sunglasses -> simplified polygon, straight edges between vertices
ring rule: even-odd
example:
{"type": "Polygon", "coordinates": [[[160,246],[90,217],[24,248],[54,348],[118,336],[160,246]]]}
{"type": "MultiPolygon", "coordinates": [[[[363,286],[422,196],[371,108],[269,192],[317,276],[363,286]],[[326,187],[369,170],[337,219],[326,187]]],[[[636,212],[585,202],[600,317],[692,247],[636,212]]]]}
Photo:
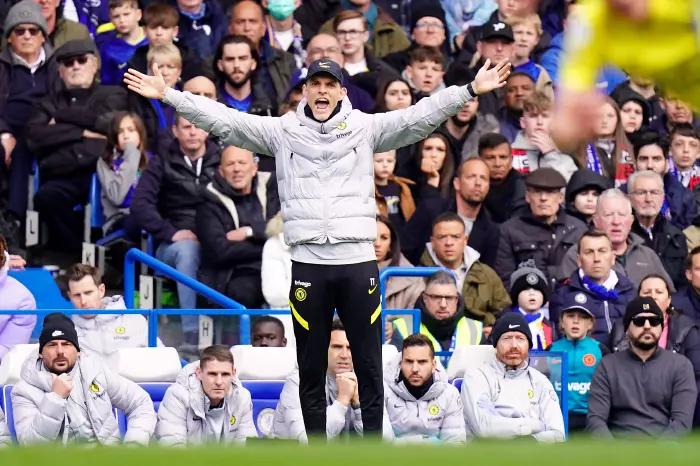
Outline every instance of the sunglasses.
{"type": "Polygon", "coordinates": [[[76,62],[80,64],[81,65],[85,65],[88,60],[88,59],[87,55],[81,55],[83,56],[69,57],[61,60],[60,62],[63,66],[67,67],[71,67],[76,62]]]}
{"type": "Polygon", "coordinates": [[[40,29],[35,27],[17,27],[13,29],[13,34],[14,34],[19,37],[24,36],[28,31],[30,35],[31,36],[36,36],[40,31],[40,29]]]}
{"type": "Polygon", "coordinates": [[[643,327],[647,321],[651,327],[657,327],[663,325],[663,318],[656,316],[651,317],[645,316],[641,316],[639,317],[635,317],[631,319],[632,324],[639,328],[643,327]]]}

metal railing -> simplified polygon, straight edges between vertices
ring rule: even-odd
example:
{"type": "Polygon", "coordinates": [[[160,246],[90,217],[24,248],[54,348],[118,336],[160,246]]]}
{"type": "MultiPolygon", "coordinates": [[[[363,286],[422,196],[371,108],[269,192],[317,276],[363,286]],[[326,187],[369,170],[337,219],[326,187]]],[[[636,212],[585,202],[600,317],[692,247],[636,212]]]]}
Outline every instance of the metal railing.
{"type": "Polygon", "coordinates": [[[387,267],[381,272],[379,278],[380,282],[381,302],[385,303],[386,285],[390,277],[426,277],[432,275],[432,274],[441,270],[448,270],[440,267],[387,267]]]}

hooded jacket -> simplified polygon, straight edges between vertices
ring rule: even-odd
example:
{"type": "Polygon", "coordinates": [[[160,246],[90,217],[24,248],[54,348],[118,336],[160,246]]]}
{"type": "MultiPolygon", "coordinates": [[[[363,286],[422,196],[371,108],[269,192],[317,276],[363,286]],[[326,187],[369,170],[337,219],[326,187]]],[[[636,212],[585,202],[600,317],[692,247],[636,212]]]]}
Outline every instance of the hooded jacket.
{"type": "Polygon", "coordinates": [[[618,281],[614,288],[618,295],[617,299],[606,299],[591,291],[588,287],[584,285],[577,268],[563,285],[556,290],[551,297],[549,307],[552,322],[559,322],[560,313],[565,303],[572,301],[569,296],[573,295],[577,299],[583,300],[587,307],[594,315],[594,323],[591,336],[603,344],[607,345],[609,336],[613,328],[614,322],[624,316],[627,303],[636,296],[636,288],[628,278],[616,272],[618,281]],[[583,297],[577,296],[582,293],[583,297]]]}
{"type": "Polygon", "coordinates": [[[550,381],[541,373],[527,364],[523,367],[513,370],[507,370],[504,364],[498,361],[495,355],[480,368],[466,371],[461,390],[468,437],[480,437],[511,438],[521,436],[531,436],[542,442],[561,442],[565,440],[563,418],[558,397],[550,381]]]}
{"type": "MultiPolygon", "coordinates": [[[[304,443],[308,442],[299,397],[299,373],[296,369],[286,380],[275,409],[271,437],[281,439],[294,439],[304,443]]],[[[326,411],[326,434],[329,439],[337,437],[343,433],[354,432],[361,435],[363,430],[361,412],[359,408],[355,409],[344,405],[337,400],[337,386],[334,377],[327,375],[325,385],[326,398],[328,405],[326,411]]],[[[389,440],[394,438],[385,406],[383,416],[383,439],[389,440]]]]}
{"type": "Polygon", "coordinates": [[[260,172],[253,178],[251,191],[248,195],[235,191],[217,171],[204,190],[201,204],[196,211],[196,230],[202,246],[199,276],[200,280],[219,291],[225,292],[232,277],[243,274],[260,274],[263,247],[265,240],[265,227],[268,220],[278,212],[279,206],[276,184],[270,173],[260,172]],[[226,237],[227,232],[243,227],[248,225],[254,234],[242,241],[229,241],[226,237]]]}
{"type": "MultiPolygon", "coordinates": [[[[209,401],[195,372],[199,364],[199,360],[185,366],[178,375],[175,383],[168,388],[158,410],[158,423],[156,427],[156,436],[160,444],[171,446],[184,446],[205,443],[212,440],[207,421],[207,412],[209,408],[209,401]]],[[[220,439],[213,441],[223,443],[244,443],[246,438],[257,438],[257,432],[252,418],[253,407],[250,393],[237,378],[233,379],[229,392],[224,399],[224,408],[223,426],[220,439]]]]}
{"type": "MultiPolygon", "coordinates": [[[[89,319],[79,315],[74,315],[72,319],[75,325],[79,340],[81,352],[104,359],[108,358],[121,349],[126,348],[148,347],[148,322],[143,316],[134,314],[99,314],[89,319]]],[[[121,296],[104,297],[102,301],[104,310],[125,310],[126,306],[121,296]]]]}
{"type": "MultiPolygon", "coordinates": [[[[486,325],[493,325],[498,315],[505,309],[510,306],[511,302],[503,283],[493,269],[479,261],[480,253],[467,245],[464,250],[464,265],[468,270],[462,286],[461,293],[465,315],[470,318],[481,321],[486,325]]],[[[421,258],[420,265],[425,266],[432,266],[441,265],[430,243],[427,243],[425,252],[421,258]]]]}
{"type": "MultiPolygon", "coordinates": [[[[627,248],[624,255],[624,266],[618,261],[615,262],[613,269],[619,276],[623,275],[629,279],[633,284],[635,289],[638,287],[642,279],[651,274],[658,274],[665,278],[667,283],[673,283],[657,254],[650,248],[644,245],[644,240],[640,237],[633,233],[630,233],[627,242],[627,248]]],[[[558,279],[563,280],[569,277],[579,268],[577,262],[577,247],[574,243],[569,249],[561,262],[558,279]]],[[[676,292],[674,287],[670,292],[676,292]]]]}
{"type": "Polygon", "coordinates": [[[33,352],[27,359],[21,369],[21,380],[12,391],[12,399],[17,440],[21,445],[58,441],[64,443],[75,441],[95,441],[103,445],[113,445],[121,442],[118,424],[113,412],[113,406],[126,412],[128,427],[123,442],[147,445],[156,425],[156,416],[151,399],[145,391],[135,383],[111,371],[98,359],[84,354],[80,354],[72,372],[74,387],[69,397],[65,399],[52,392],[52,374],[44,366],[37,352],[33,352]]]}
{"type": "MultiPolygon", "coordinates": [[[[8,275],[10,258],[5,250],[4,264],[0,271],[0,292],[1,302],[0,307],[7,310],[36,310],[36,303],[32,294],[24,285],[14,278],[8,275]]],[[[28,343],[36,322],[36,315],[21,313],[11,315],[0,315],[0,361],[11,347],[17,344],[28,343]]]]}
{"type": "Polygon", "coordinates": [[[465,424],[462,403],[459,392],[453,385],[448,382],[446,372],[438,366],[433,372],[433,383],[424,395],[417,400],[408,390],[404,380],[400,377],[401,371],[400,363],[402,355],[398,354],[384,370],[384,382],[386,387],[385,404],[393,432],[397,440],[419,441],[435,439],[452,443],[462,443],[466,441],[465,424]]]}
{"type": "Polygon", "coordinates": [[[565,194],[565,204],[567,214],[573,216],[586,223],[588,222],[581,213],[577,211],[574,205],[575,199],[578,194],[585,190],[591,189],[595,189],[600,193],[612,186],[609,180],[596,172],[584,168],[576,171],[571,177],[566,187],[565,194]]]}
{"type": "Polygon", "coordinates": [[[288,113],[281,117],[259,117],[238,112],[208,98],[168,89],[164,101],[174,107],[176,111],[199,127],[222,139],[223,144],[230,144],[263,154],[276,156],[276,173],[284,222],[285,241],[290,245],[353,242],[373,242],[376,236],[376,209],[374,196],[373,153],[391,150],[414,143],[426,137],[449,116],[457,113],[471,97],[466,87],[452,86],[406,109],[387,113],[369,115],[353,109],[346,96],[340,104],[339,111],[323,124],[305,115],[307,101],[303,98],[295,113],[288,113]]]}

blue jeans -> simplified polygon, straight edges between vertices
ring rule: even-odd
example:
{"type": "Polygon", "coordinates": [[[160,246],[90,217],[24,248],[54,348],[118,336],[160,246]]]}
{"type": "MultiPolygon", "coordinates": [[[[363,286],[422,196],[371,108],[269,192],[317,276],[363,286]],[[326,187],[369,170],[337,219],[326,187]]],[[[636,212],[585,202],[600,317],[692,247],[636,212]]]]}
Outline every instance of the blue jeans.
{"type": "MultiPolygon", "coordinates": [[[[173,267],[180,272],[196,280],[200,259],[200,242],[189,240],[184,240],[176,242],[160,244],[156,252],[156,258],[173,267]]],[[[196,295],[195,291],[181,283],[177,283],[177,287],[178,297],[181,309],[196,309],[196,295]]],[[[186,316],[182,315],[182,322],[183,332],[199,332],[198,316],[186,316]]]]}

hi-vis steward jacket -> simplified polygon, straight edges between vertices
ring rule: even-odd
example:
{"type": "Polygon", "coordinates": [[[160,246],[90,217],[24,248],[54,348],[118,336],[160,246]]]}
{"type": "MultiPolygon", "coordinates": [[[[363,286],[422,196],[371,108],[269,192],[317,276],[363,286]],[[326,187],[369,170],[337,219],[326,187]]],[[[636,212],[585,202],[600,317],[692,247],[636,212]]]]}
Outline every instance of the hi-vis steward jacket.
{"type": "Polygon", "coordinates": [[[20,444],[57,441],[64,443],[73,442],[95,442],[105,445],[119,444],[121,440],[117,421],[113,412],[113,406],[126,412],[128,427],[124,441],[147,445],[156,426],[156,416],[151,399],[145,391],[135,383],[109,370],[100,359],[84,354],[79,356],[72,372],[74,387],[68,398],[64,399],[52,392],[52,374],[44,366],[37,352],[33,352],[25,362],[20,372],[21,380],[11,392],[17,438],[20,444]]]}
{"type": "MultiPolygon", "coordinates": [[[[201,444],[207,442],[208,430],[206,415],[208,407],[208,399],[203,391],[201,383],[194,372],[199,365],[199,360],[185,366],[178,375],[175,383],[168,388],[158,411],[158,423],[156,429],[156,436],[160,444],[172,446],[185,446],[189,444],[201,444]]],[[[225,413],[221,437],[221,443],[244,443],[247,437],[257,438],[257,434],[252,415],[253,410],[250,392],[242,386],[240,380],[234,379],[231,389],[224,402],[225,413]]]]}
{"type": "Polygon", "coordinates": [[[460,395],[457,389],[447,381],[447,376],[443,369],[439,367],[434,371],[432,385],[420,399],[416,399],[407,389],[403,380],[399,380],[401,355],[400,353],[385,369],[384,378],[385,388],[385,404],[393,432],[397,440],[417,441],[438,439],[447,442],[466,442],[465,423],[460,395]]]}
{"type": "Polygon", "coordinates": [[[276,173],[284,225],[285,241],[291,246],[307,243],[318,244],[348,242],[370,242],[376,238],[376,211],[373,169],[373,154],[399,148],[422,140],[450,116],[456,114],[472,97],[465,86],[461,87],[452,86],[420,101],[407,109],[377,114],[367,114],[353,109],[347,97],[342,102],[340,111],[323,124],[305,115],[306,100],[302,99],[295,114],[289,113],[281,117],[262,117],[239,112],[208,98],[168,88],[164,101],[175,108],[178,113],[198,127],[221,139],[223,144],[232,145],[276,157],[276,173]]]}
{"type": "Polygon", "coordinates": [[[536,440],[546,442],[564,442],[564,425],[558,397],[550,381],[541,373],[528,365],[514,370],[506,370],[505,365],[498,361],[495,356],[480,368],[466,371],[461,390],[468,436],[508,438],[532,435],[536,440]]]}

